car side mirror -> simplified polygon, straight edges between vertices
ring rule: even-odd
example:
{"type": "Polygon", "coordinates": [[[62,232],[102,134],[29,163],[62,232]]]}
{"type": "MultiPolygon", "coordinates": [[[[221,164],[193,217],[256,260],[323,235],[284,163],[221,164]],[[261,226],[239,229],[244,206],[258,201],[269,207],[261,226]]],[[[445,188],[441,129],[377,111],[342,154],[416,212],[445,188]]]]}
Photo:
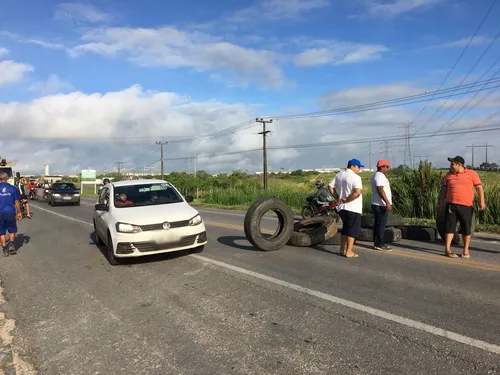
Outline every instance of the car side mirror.
{"type": "Polygon", "coordinates": [[[99,203],[101,204],[96,204],[94,207],[96,211],[109,211],[109,207],[105,204],[99,203]]]}
{"type": "Polygon", "coordinates": [[[188,195],[186,196],[185,197],[186,202],[192,202],[194,198],[192,197],[194,196],[188,195]]]}

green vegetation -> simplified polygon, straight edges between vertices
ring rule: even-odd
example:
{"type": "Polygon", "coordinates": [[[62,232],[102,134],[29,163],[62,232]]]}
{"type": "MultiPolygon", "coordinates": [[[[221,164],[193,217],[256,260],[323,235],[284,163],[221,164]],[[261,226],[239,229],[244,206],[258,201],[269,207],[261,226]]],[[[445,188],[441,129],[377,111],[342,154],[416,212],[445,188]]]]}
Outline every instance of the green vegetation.
{"type": "MultiPolygon", "coordinates": [[[[235,171],[231,174],[220,174],[214,177],[203,171],[198,172],[196,176],[183,172],[174,172],[165,177],[171,182],[185,195],[193,195],[195,199],[195,205],[245,210],[256,200],[263,196],[274,196],[286,202],[295,213],[299,213],[306,202],[306,197],[316,190],[314,182],[319,179],[328,184],[336,174],[319,174],[315,172],[306,172],[298,170],[288,174],[279,173],[270,175],[268,181],[268,191],[264,192],[262,188],[262,176],[247,174],[241,171],[235,171]]],[[[438,195],[442,181],[447,171],[434,169],[430,163],[422,162],[417,169],[412,170],[401,167],[395,168],[390,172],[389,177],[393,193],[394,211],[406,218],[409,224],[420,224],[433,225],[436,214],[438,195]]],[[[480,212],[478,216],[478,230],[484,230],[500,232],[500,173],[478,171],[484,185],[487,208],[484,212],[480,212]]],[[[373,172],[362,172],[364,212],[371,212],[370,202],[371,196],[371,190],[370,179],[373,172]]],[[[152,175],[144,178],[154,178],[152,175]]]]}

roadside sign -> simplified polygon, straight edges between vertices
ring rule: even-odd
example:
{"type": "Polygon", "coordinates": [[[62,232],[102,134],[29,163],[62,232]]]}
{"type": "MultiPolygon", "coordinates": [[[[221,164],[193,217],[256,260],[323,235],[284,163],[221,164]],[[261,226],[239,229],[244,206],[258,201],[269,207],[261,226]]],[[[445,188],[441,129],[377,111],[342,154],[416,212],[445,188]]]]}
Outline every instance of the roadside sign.
{"type": "Polygon", "coordinates": [[[96,170],[82,170],[81,173],[81,179],[84,180],[93,180],[95,181],[97,175],[96,170]]]}

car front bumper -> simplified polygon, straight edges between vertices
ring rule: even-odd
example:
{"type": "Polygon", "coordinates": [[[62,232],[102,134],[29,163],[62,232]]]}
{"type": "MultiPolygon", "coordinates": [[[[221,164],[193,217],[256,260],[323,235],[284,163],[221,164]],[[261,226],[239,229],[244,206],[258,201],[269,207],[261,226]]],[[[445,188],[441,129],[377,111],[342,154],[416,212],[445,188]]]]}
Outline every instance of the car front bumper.
{"type": "Polygon", "coordinates": [[[207,244],[207,235],[204,223],[190,227],[177,228],[168,230],[162,230],[146,231],[138,233],[124,233],[116,232],[113,241],[114,252],[116,257],[136,257],[193,249],[207,244]]]}
{"type": "Polygon", "coordinates": [[[76,203],[80,202],[80,195],[64,195],[62,194],[57,196],[53,195],[51,199],[52,199],[54,203],[76,203]]]}

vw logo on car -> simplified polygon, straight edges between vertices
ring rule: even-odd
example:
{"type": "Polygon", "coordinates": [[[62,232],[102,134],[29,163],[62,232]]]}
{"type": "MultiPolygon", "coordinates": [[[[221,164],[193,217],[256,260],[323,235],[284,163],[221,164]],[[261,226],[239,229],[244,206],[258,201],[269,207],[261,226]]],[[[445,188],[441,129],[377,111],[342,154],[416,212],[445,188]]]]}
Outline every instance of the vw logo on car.
{"type": "Polygon", "coordinates": [[[166,230],[170,229],[171,226],[169,222],[164,222],[162,227],[163,227],[164,230],[166,230]]]}

